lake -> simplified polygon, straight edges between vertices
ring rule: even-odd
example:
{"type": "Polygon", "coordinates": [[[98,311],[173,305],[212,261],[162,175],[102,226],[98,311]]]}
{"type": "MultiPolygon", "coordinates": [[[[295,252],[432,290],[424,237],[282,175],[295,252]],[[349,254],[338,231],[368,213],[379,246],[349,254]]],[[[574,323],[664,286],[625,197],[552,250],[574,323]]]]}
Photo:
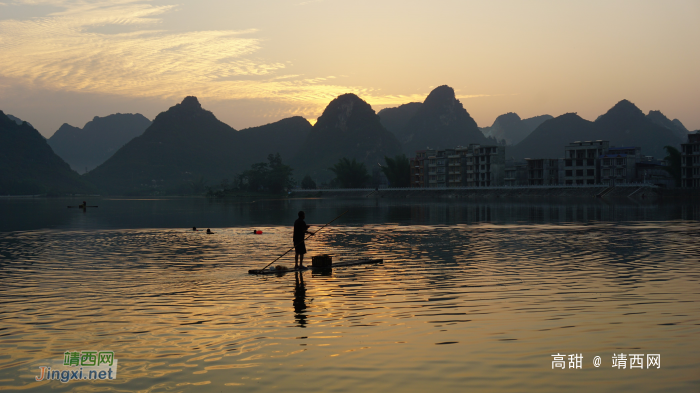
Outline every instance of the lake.
{"type": "MultiPolygon", "coordinates": [[[[0,390],[109,391],[236,391],[255,392],[442,391],[639,392],[700,391],[700,203],[659,204],[553,201],[472,201],[356,199],[263,199],[213,200],[202,198],[89,198],[87,210],[73,208],[79,199],[0,199],[0,390]],[[335,261],[369,257],[384,258],[383,264],[337,268],[323,274],[310,271],[260,277],[246,271],[261,268],[291,247],[291,227],[299,210],[305,210],[308,224],[324,224],[346,211],[341,218],[306,242],[310,255],[331,253],[335,261]],[[78,381],[35,380],[42,366],[63,362],[65,352],[113,351],[119,370],[114,380],[78,381]],[[193,226],[214,231],[214,235],[191,231],[193,226]]],[[[293,266],[292,253],[274,264],[293,266]]]]}

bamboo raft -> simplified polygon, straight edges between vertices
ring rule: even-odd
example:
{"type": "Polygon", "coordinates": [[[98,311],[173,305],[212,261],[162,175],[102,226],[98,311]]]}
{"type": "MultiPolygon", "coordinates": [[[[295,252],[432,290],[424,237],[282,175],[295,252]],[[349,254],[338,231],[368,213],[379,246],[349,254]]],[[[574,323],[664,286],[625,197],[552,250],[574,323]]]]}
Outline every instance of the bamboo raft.
{"type": "MultiPolygon", "coordinates": [[[[275,269],[253,269],[248,271],[249,274],[256,274],[260,275],[269,274],[281,274],[291,272],[303,271],[308,270],[320,271],[330,269],[327,267],[321,268],[310,266],[303,269],[294,268],[281,270],[275,269]]],[[[383,262],[383,259],[368,259],[362,259],[349,261],[333,262],[330,268],[352,266],[366,264],[374,264],[383,262]]]]}

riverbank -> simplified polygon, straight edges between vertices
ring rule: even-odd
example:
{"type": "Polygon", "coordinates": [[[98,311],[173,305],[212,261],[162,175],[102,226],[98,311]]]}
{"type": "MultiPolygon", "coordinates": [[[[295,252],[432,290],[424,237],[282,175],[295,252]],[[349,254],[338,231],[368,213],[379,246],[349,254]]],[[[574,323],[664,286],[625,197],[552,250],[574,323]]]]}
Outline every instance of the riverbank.
{"type": "Polygon", "coordinates": [[[290,192],[292,197],[312,198],[408,198],[483,199],[516,198],[556,198],[589,199],[593,198],[612,199],[631,199],[641,201],[655,201],[665,198],[691,198],[699,196],[698,190],[664,190],[656,186],[650,185],[631,184],[612,187],[602,185],[580,186],[541,186],[519,187],[437,188],[368,189],[342,189],[308,190],[295,189],[290,192]]]}

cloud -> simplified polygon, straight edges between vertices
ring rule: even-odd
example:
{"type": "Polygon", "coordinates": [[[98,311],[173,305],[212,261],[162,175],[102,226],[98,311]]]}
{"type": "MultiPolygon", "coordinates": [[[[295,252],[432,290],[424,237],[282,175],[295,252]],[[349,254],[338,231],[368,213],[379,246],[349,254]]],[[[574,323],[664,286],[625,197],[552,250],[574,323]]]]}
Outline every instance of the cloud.
{"type": "Polygon", "coordinates": [[[174,32],[158,29],[164,14],[178,10],[175,5],[158,5],[142,0],[87,1],[81,0],[30,0],[21,4],[58,6],[62,10],[46,16],[21,20],[0,20],[0,76],[32,88],[62,91],[109,94],[129,97],[178,99],[190,95],[216,100],[256,99],[283,102],[292,114],[313,118],[335,97],[348,92],[355,93],[373,105],[386,106],[424,100],[425,95],[385,95],[372,88],[343,85],[336,76],[308,77],[294,73],[284,74],[290,62],[267,61],[256,56],[262,42],[256,30],[235,31],[225,30],[174,32]],[[100,33],[108,26],[126,27],[110,34],[100,33]]]}
{"type": "Polygon", "coordinates": [[[66,9],[45,17],[26,20],[0,20],[0,49],[3,53],[0,63],[0,74],[31,85],[47,88],[140,96],[161,96],[181,95],[185,91],[222,91],[208,86],[216,78],[238,75],[266,75],[285,67],[280,63],[260,61],[249,57],[260,48],[260,40],[248,37],[253,31],[201,31],[182,33],[173,33],[160,30],[139,30],[126,33],[106,34],[90,32],[90,28],[112,25],[157,25],[161,15],[172,10],[173,6],[158,6],[130,0],[93,3],[75,2],[52,2],[66,9]]]}

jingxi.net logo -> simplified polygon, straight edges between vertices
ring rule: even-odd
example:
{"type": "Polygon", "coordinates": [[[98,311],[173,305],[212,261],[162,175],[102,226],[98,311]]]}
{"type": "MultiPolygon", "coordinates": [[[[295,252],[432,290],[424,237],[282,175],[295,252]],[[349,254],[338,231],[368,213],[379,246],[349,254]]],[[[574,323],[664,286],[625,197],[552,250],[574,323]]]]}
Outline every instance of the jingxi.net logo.
{"type": "Polygon", "coordinates": [[[57,361],[47,362],[47,365],[39,366],[40,374],[34,377],[36,381],[53,380],[57,380],[66,383],[70,381],[81,380],[111,380],[116,379],[118,362],[114,355],[114,351],[92,351],[68,352],[64,353],[63,362],[57,361]]]}

